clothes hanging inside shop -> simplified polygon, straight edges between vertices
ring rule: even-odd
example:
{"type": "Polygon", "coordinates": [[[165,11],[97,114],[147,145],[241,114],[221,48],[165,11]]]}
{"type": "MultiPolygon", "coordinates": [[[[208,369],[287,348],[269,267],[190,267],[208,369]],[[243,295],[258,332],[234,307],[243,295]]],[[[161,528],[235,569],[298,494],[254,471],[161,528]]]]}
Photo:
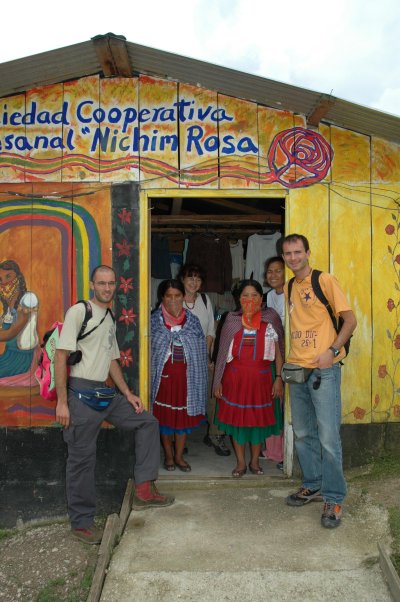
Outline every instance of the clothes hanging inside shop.
{"type": "Polygon", "coordinates": [[[229,235],[217,234],[207,230],[203,232],[197,232],[188,236],[175,234],[168,236],[153,234],[152,238],[151,307],[155,307],[157,303],[157,288],[161,281],[167,278],[176,278],[181,266],[186,263],[192,263],[201,267],[206,275],[201,291],[208,293],[215,311],[216,319],[226,311],[232,311],[236,309],[236,304],[232,292],[242,279],[251,277],[259,281],[266,292],[270,289],[264,285],[265,263],[267,259],[278,254],[277,244],[281,238],[280,230],[269,233],[259,233],[248,236],[244,230],[242,238],[229,239],[229,235]]]}
{"type": "Polygon", "coordinates": [[[169,246],[168,239],[160,235],[154,234],[151,239],[151,273],[152,277],[163,280],[171,278],[171,270],[169,252],[169,246]]]}
{"type": "Polygon", "coordinates": [[[247,246],[246,260],[245,277],[257,280],[263,287],[265,293],[269,287],[264,287],[264,281],[265,263],[267,259],[277,255],[277,244],[281,236],[281,232],[275,232],[271,233],[252,234],[248,239],[247,246]]]}
{"type": "Polygon", "coordinates": [[[211,233],[201,233],[190,236],[186,259],[186,263],[194,263],[202,266],[206,274],[205,281],[202,285],[206,291],[222,294],[226,291],[231,290],[232,284],[232,258],[228,238],[224,236],[217,236],[211,233]]]}

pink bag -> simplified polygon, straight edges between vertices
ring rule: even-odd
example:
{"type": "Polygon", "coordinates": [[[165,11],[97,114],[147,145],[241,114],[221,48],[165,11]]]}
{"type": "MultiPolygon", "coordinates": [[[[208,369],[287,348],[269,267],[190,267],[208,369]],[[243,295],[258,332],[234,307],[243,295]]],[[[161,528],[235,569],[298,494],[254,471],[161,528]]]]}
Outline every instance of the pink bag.
{"type": "Polygon", "coordinates": [[[278,435],[273,435],[267,438],[265,444],[266,442],[266,448],[264,452],[263,451],[263,456],[270,460],[274,461],[279,463],[283,461],[283,435],[282,434],[278,435]]]}
{"type": "Polygon", "coordinates": [[[35,376],[39,384],[40,395],[45,399],[51,401],[55,401],[57,398],[57,394],[55,385],[54,368],[54,360],[57,343],[59,339],[63,324],[62,322],[54,322],[50,330],[45,334],[43,343],[41,357],[40,355],[38,366],[35,371],[35,376]]]}

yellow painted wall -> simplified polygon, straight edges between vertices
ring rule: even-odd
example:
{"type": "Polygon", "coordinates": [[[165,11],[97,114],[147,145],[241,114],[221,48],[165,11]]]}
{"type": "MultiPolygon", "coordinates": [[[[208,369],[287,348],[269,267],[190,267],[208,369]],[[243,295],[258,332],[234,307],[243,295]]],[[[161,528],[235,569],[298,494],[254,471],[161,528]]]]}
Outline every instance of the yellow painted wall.
{"type": "Polygon", "coordinates": [[[398,146],[375,138],[372,142],[372,155],[373,159],[371,193],[372,215],[372,320],[373,336],[372,359],[372,422],[400,421],[400,376],[399,372],[400,350],[399,310],[400,304],[400,246],[399,242],[400,224],[400,155],[398,146]]]}
{"type": "MultiPolygon", "coordinates": [[[[358,320],[358,327],[352,340],[350,354],[343,371],[343,414],[345,423],[400,421],[400,327],[400,238],[400,149],[398,145],[327,124],[321,124],[318,130],[307,128],[304,116],[274,109],[184,83],[141,75],[136,78],[103,79],[91,77],[37,89],[3,100],[9,114],[22,115],[31,111],[33,101],[42,117],[21,122],[20,116],[0,127],[0,194],[31,182],[52,182],[56,191],[58,182],[111,182],[138,181],[143,192],[180,197],[187,195],[227,197],[240,194],[250,201],[258,195],[286,196],[286,233],[299,232],[310,239],[312,265],[335,274],[347,293],[358,320]],[[42,149],[37,136],[49,137],[53,145],[42,149]]],[[[147,254],[148,226],[146,217],[141,226],[140,254],[147,254]]],[[[147,286],[140,312],[141,324],[147,320],[147,286]]],[[[149,277],[147,261],[142,261],[141,288],[149,277]]],[[[16,230],[2,237],[12,245],[19,238],[16,230]]]]}

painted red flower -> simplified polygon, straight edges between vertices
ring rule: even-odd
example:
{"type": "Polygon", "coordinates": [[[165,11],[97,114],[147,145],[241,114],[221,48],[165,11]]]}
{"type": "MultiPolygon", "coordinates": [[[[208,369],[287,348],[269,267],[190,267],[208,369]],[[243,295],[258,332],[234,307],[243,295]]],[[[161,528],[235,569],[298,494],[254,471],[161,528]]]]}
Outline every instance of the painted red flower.
{"type": "Polygon", "coordinates": [[[393,413],[395,417],[400,417],[400,405],[395,405],[393,408],[393,413]]]}
{"type": "Polygon", "coordinates": [[[395,231],[395,229],[393,225],[392,224],[388,224],[385,229],[385,231],[388,235],[392,235],[395,231]]]}
{"type": "Polygon", "coordinates": [[[397,335],[394,341],[394,346],[397,348],[395,349],[400,349],[400,335],[397,335]]]}
{"type": "Polygon", "coordinates": [[[400,264],[400,254],[398,254],[395,259],[396,263],[400,264]]]}
{"type": "Polygon", "coordinates": [[[126,295],[128,292],[128,290],[133,289],[132,283],[133,279],[133,277],[125,279],[125,278],[121,276],[120,279],[120,284],[119,289],[123,290],[123,291],[126,295]]]}
{"type": "Polygon", "coordinates": [[[132,352],[131,348],[126,350],[121,350],[120,353],[120,359],[121,365],[125,367],[129,367],[133,362],[132,352]]]}
{"type": "Polygon", "coordinates": [[[122,310],[122,314],[119,318],[119,321],[124,322],[127,327],[130,323],[135,323],[136,314],[134,313],[132,309],[128,309],[123,308],[122,310]]]}
{"type": "Polygon", "coordinates": [[[395,304],[393,300],[394,299],[389,298],[387,302],[387,307],[390,312],[395,308],[395,304]]]}
{"type": "Polygon", "coordinates": [[[385,378],[388,374],[386,367],[386,365],[380,365],[378,369],[378,374],[379,378],[385,378]]]}
{"type": "Polygon", "coordinates": [[[366,412],[365,409],[363,409],[357,406],[354,410],[353,413],[354,417],[357,419],[362,419],[365,415],[366,412]]]}
{"type": "Polygon", "coordinates": [[[126,208],[123,208],[119,214],[118,212],[118,216],[122,224],[130,224],[131,222],[132,212],[127,210],[126,208]]]}
{"type": "Polygon", "coordinates": [[[380,402],[380,398],[379,394],[376,394],[374,400],[374,407],[377,407],[378,406],[380,402]]]}
{"type": "Polygon", "coordinates": [[[116,243],[116,246],[118,250],[118,256],[129,256],[132,245],[129,244],[127,240],[123,239],[122,243],[116,243]]]}

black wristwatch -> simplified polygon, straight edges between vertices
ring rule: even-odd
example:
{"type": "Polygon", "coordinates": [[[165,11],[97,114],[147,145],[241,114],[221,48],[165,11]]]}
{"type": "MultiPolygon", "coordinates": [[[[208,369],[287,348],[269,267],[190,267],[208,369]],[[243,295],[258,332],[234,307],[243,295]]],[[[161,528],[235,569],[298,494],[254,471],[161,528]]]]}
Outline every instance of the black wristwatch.
{"type": "Polygon", "coordinates": [[[330,346],[329,349],[330,350],[332,351],[334,357],[336,357],[340,354],[340,350],[339,350],[336,348],[332,346],[330,346]]]}

